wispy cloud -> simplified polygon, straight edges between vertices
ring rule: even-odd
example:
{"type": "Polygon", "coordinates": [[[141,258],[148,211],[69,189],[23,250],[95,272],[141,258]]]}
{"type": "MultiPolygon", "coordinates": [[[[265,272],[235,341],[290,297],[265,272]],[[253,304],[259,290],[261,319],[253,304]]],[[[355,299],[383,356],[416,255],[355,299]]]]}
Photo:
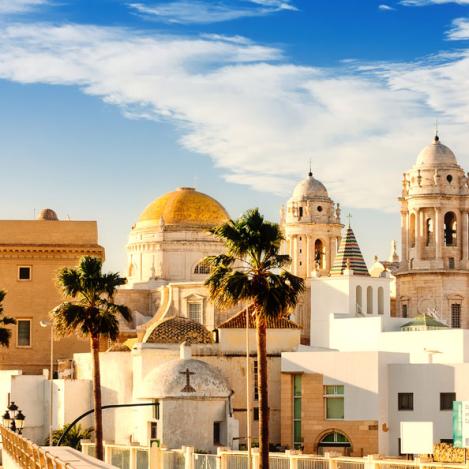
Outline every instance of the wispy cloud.
{"type": "Polygon", "coordinates": [[[249,17],[262,16],[281,11],[295,11],[298,9],[288,0],[249,0],[233,1],[181,0],[177,0],[169,2],[157,4],[137,3],[130,3],[128,7],[150,19],[172,23],[189,24],[205,24],[229,21],[245,17],[249,17]]]}
{"type": "Polygon", "coordinates": [[[37,7],[48,3],[48,0],[0,0],[0,14],[14,14],[25,13],[31,11],[37,7]]]}
{"type": "Polygon", "coordinates": [[[449,40],[469,40],[469,18],[458,18],[453,21],[451,29],[446,34],[449,40]]]}
{"type": "Polygon", "coordinates": [[[182,145],[190,150],[210,157],[227,180],[272,193],[288,194],[312,156],[314,172],[327,185],[333,197],[354,207],[395,210],[401,172],[412,165],[420,148],[430,140],[435,116],[440,118],[442,136],[461,159],[465,156],[457,151],[466,148],[466,137],[469,124],[469,51],[446,57],[434,57],[419,63],[379,64],[348,63],[333,69],[294,65],[282,57],[283,52],[239,37],[214,36],[194,38],[145,35],[139,31],[69,24],[62,26],[19,24],[0,27],[0,78],[23,83],[43,83],[78,86],[82,91],[121,108],[128,117],[171,121],[180,128],[182,145]]]}
{"type": "Polygon", "coordinates": [[[424,6],[442,4],[448,4],[450,3],[462,5],[467,5],[469,4],[469,0],[401,0],[400,4],[406,6],[424,6]]]}
{"type": "Polygon", "coordinates": [[[379,10],[384,11],[394,11],[395,9],[396,8],[389,6],[391,5],[384,4],[380,4],[378,7],[379,10]]]}

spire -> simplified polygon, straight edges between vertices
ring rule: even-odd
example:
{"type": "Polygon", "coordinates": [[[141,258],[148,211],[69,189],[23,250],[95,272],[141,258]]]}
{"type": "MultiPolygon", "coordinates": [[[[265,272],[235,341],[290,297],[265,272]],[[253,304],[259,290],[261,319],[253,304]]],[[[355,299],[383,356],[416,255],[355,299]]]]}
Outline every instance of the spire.
{"type": "Polygon", "coordinates": [[[312,161],[310,157],[309,164],[309,171],[308,176],[311,177],[313,176],[312,171],[312,161]]]}
{"type": "Polygon", "coordinates": [[[350,224],[347,228],[345,237],[342,238],[334,263],[331,270],[331,276],[337,276],[342,275],[345,269],[352,270],[354,275],[362,275],[369,276],[368,270],[360,249],[350,224]]]}
{"type": "Polygon", "coordinates": [[[439,137],[438,132],[439,132],[438,125],[438,120],[436,120],[435,123],[435,131],[434,142],[438,142],[439,141],[439,137]]]}

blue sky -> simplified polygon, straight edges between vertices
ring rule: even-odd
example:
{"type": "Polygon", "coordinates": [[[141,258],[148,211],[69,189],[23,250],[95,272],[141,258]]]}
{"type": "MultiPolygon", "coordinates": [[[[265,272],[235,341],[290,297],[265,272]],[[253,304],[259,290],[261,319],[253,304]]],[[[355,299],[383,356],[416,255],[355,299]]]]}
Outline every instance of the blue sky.
{"type": "Polygon", "coordinates": [[[233,217],[256,205],[271,219],[277,219],[280,206],[287,200],[296,181],[304,177],[311,157],[314,175],[328,186],[331,197],[343,206],[343,213],[352,212],[352,225],[369,264],[373,255],[387,256],[391,239],[400,239],[398,198],[402,172],[411,167],[419,150],[431,140],[437,118],[442,140],[454,150],[462,167],[469,169],[467,142],[469,127],[469,1],[421,0],[384,1],[362,0],[128,0],[0,0],[0,114],[1,158],[3,165],[0,218],[28,219],[41,207],[55,208],[61,218],[98,220],[101,243],[106,247],[109,270],[125,270],[125,245],[129,229],[148,202],[163,193],[183,185],[194,186],[218,199],[233,217]]]}

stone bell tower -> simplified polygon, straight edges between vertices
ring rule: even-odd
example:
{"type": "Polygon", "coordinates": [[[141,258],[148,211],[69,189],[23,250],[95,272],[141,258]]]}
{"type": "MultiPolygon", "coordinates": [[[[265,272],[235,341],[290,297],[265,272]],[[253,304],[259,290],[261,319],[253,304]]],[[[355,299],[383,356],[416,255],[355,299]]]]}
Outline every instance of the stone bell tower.
{"type": "Polygon", "coordinates": [[[402,184],[401,209],[401,221],[402,253],[400,269],[396,272],[397,286],[397,316],[410,317],[424,313],[433,313],[452,327],[469,327],[469,241],[468,229],[469,195],[468,179],[464,171],[459,165],[453,152],[440,142],[437,134],[432,143],[421,151],[413,168],[404,173],[402,184]]]}
{"type": "Polygon", "coordinates": [[[313,271],[317,271],[319,275],[329,275],[338,247],[341,237],[340,207],[334,203],[329,196],[326,188],[321,182],[314,178],[311,170],[305,179],[297,184],[286,206],[281,208],[281,218],[280,222],[285,238],[283,246],[283,252],[291,257],[292,261],[290,271],[294,274],[305,279],[306,291],[296,309],[295,314],[295,319],[302,327],[302,339],[303,343],[309,343],[310,319],[310,284],[313,271]]]}

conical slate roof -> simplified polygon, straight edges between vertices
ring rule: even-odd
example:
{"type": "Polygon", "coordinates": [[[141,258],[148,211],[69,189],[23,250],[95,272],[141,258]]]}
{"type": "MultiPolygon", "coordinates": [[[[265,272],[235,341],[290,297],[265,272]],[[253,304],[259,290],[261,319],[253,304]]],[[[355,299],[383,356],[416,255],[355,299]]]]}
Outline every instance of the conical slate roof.
{"type": "Polygon", "coordinates": [[[368,270],[360,249],[352,229],[348,225],[345,237],[342,238],[340,246],[331,270],[331,276],[337,276],[342,275],[344,270],[348,268],[352,270],[354,275],[362,275],[369,276],[368,270]]]}

